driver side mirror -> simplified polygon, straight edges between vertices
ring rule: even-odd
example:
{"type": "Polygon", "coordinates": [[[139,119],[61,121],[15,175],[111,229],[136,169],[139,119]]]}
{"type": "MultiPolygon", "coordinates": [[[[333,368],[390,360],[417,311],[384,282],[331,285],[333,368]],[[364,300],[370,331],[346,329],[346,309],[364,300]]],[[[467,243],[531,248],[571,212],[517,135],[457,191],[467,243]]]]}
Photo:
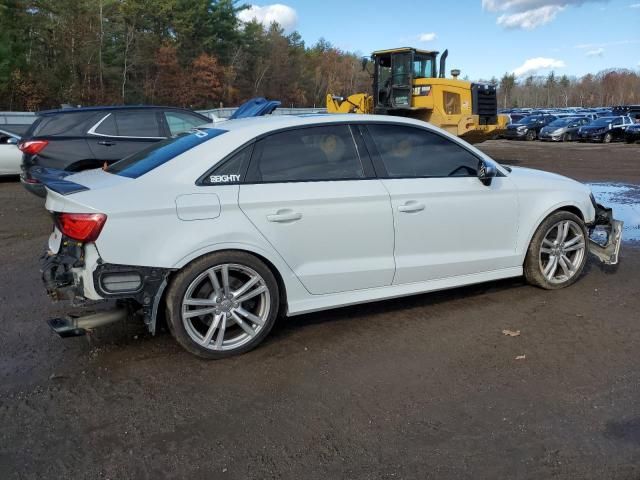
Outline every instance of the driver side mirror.
{"type": "Polygon", "coordinates": [[[7,140],[6,144],[11,145],[17,145],[18,143],[18,139],[12,137],[7,140]]]}
{"type": "Polygon", "coordinates": [[[477,175],[479,180],[486,186],[490,186],[493,178],[497,176],[498,172],[495,166],[487,163],[483,160],[479,160],[477,171],[477,175]]]}

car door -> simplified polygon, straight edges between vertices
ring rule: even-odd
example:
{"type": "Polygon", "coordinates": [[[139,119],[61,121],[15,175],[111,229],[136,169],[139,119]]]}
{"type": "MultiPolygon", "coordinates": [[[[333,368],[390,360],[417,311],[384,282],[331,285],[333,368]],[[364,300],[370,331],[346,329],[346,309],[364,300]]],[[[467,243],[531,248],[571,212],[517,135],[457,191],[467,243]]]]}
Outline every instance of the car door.
{"type": "Polygon", "coordinates": [[[8,134],[0,131],[0,175],[16,175],[20,173],[20,165],[22,154],[17,147],[17,137],[8,134]]]}
{"type": "Polygon", "coordinates": [[[350,126],[345,123],[292,129],[272,134],[256,143],[246,180],[240,187],[239,204],[245,214],[290,267],[311,294],[326,294],[391,285],[394,273],[393,245],[394,241],[393,222],[389,195],[381,181],[376,179],[361,139],[355,140],[350,126]]]}
{"type": "Polygon", "coordinates": [[[160,140],[166,138],[157,113],[155,109],[139,110],[132,110],[127,109],[106,112],[95,125],[89,129],[87,137],[89,145],[96,159],[110,163],[121,159],[131,154],[135,153],[160,140]]]}
{"type": "Polygon", "coordinates": [[[403,125],[367,124],[367,145],[372,153],[376,170],[390,194],[395,228],[395,251],[396,273],[393,284],[403,284],[473,274],[517,266],[520,262],[516,252],[516,237],[518,229],[518,197],[516,187],[507,176],[495,177],[489,187],[484,185],[477,178],[478,156],[459,143],[438,133],[417,127],[403,125]]]}

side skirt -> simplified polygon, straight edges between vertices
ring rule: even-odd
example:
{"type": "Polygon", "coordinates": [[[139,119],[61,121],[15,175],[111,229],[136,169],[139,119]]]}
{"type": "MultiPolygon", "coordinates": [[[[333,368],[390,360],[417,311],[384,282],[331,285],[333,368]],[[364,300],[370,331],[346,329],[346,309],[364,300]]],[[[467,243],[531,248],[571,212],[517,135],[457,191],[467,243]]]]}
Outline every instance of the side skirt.
{"type": "Polygon", "coordinates": [[[317,311],[375,301],[385,300],[469,285],[507,278],[523,276],[523,267],[519,266],[492,271],[414,283],[373,288],[326,295],[320,295],[296,301],[289,301],[289,308],[288,315],[293,316],[317,311]]]}

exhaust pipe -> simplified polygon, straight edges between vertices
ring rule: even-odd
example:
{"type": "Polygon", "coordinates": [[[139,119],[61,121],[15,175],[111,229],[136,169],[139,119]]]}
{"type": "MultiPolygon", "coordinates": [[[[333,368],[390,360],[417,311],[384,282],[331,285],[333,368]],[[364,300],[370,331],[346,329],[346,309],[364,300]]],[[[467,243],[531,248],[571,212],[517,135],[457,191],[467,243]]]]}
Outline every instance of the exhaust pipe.
{"type": "Polygon", "coordinates": [[[59,318],[54,318],[47,321],[50,328],[62,338],[82,336],[92,329],[123,320],[127,318],[128,312],[126,308],[117,309],[90,314],[82,316],[70,316],[59,318]]]}
{"type": "Polygon", "coordinates": [[[446,70],[446,60],[448,56],[448,49],[445,49],[440,58],[439,78],[445,78],[446,70]]]}

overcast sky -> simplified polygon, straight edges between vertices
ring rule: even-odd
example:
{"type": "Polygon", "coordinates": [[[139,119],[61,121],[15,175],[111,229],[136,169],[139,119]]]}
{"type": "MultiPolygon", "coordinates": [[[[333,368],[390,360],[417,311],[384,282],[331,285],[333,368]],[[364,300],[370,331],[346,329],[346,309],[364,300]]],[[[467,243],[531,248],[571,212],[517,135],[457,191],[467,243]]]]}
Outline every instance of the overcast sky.
{"type": "Polygon", "coordinates": [[[323,37],[339,48],[367,55],[374,50],[403,46],[442,51],[449,48],[448,70],[458,68],[472,79],[499,77],[506,72],[512,72],[521,77],[531,74],[545,74],[552,70],[559,74],[580,76],[613,67],[640,70],[640,0],[406,0],[402,1],[374,0],[288,0],[284,3],[252,2],[252,9],[241,13],[244,19],[256,18],[267,24],[275,20],[289,31],[298,30],[307,44],[311,45],[323,37]]]}

